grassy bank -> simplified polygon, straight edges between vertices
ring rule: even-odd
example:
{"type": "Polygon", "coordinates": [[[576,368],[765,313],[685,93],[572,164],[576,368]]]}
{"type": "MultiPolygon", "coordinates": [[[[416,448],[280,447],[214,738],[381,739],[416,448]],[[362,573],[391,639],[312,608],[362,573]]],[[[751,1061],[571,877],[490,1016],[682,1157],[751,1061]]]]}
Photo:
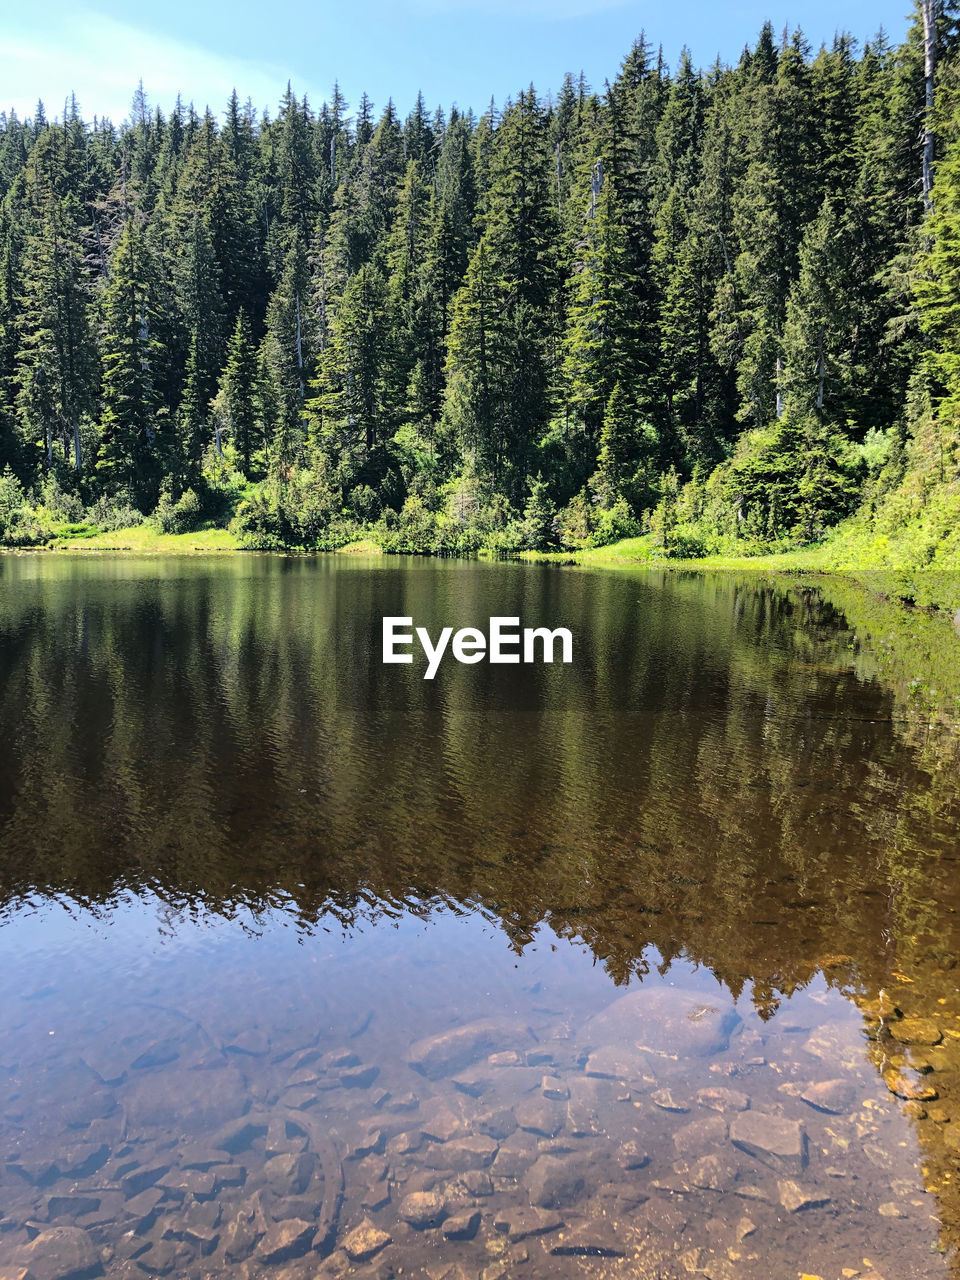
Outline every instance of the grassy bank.
{"type": "MultiPolygon", "coordinates": [[[[837,575],[858,581],[876,595],[922,608],[954,613],[960,609],[960,553],[953,552],[952,538],[941,529],[928,529],[914,521],[891,534],[880,532],[872,520],[861,515],[840,525],[827,540],[817,546],[764,555],[713,554],[693,560],[667,556],[650,535],[624,539],[608,545],[577,550],[519,553],[522,560],[611,568],[647,568],[674,571],[747,571],[760,574],[837,575]]],[[[163,533],[153,521],[109,531],[65,529],[46,544],[48,550],[78,552],[125,552],[150,555],[219,553],[245,549],[242,541],[226,528],[210,527],[187,533],[163,533]]],[[[343,553],[382,554],[383,548],[375,537],[366,535],[338,549],[343,553]]]]}
{"type": "Polygon", "coordinates": [[[163,533],[153,524],[145,523],[108,532],[89,533],[82,536],[67,535],[55,537],[47,545],[47,549],[55,551],[86,552],[135,552],[139,554],[190,554],[233,551],[241,549],[237,538],[228,530],[221,528],[209,528],[187,533],[163,533]]]}
{"type": "Polygon", "coordinates": [[[821,545],[773,554],[748,556],[714,555],[688,560],[666,556],[650,535],[622,540],[609,545],[576,551],[523,553],[524,559],[609,567],[644,567],[674,570],[732,570],[768,573],[843,575],[857,580],[876,594],[914,606],[955,613],[960,607],[960,555],[939,555],[932,559],[926,558],[927,542],[911,528],[909,537],[898,539],[877,534],[870,521],[860,517],[841,526],[821,545]]]}

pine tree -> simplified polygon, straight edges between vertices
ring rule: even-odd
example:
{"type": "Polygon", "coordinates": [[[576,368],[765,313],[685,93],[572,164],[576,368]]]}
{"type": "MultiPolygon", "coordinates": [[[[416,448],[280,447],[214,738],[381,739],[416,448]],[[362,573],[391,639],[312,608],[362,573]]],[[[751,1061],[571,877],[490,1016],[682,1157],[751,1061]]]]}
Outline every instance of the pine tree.
{"type": "Polygon", "coordinates": [[[211,442],[208,426],[209,406],[214,395],[224,355],[222,302],[220,292],[219,268],[208,228],[202,214],[196,213],[193,219],[177,272],[177,280],[181,314],[187,331],[188,349],[183,393],[180,404],[178,425],[184,469],[184,484],[195,488],[199,482],[204,452],[211,442]]]}
{"type": "Polygon", "coordinates": [[[471,451],[479,475],[487,477],[512,500],[520,500],[534,444],[545,430],[551,413],[550,390],[556,375],[559,285],[556,245],[556,213],[550,189],[543,110],[531,88],[503,115],[490,165],[491,183],[484,209],[485,230],[454,304],[448,353],[449,378],[445,410],[445,421],[471,451]]]}
{"type": "Polygon", "coordinates": [[[217,397],[216,410],[224,423],[239,460],[242,473],[250,479],[253,475],[254,457],[260,445],[256,400],[258,376],[257,361],[251,330],[245,311],[241,310],[228,346],[225,364],[217,397]]]}
{"type": "Polygon", "coordinates": [[[163,457],[161,388],[165,347],[157,335],[162,328],[158,262],[139,219],[131,216],[122,235],[112,263],[110,280],[104,293],[104,325],[102,341],[103,382],[100,433],[96,463],[97,475],[110,491],[126,488],[148,510],[158,494],[163,457]]]}
{"type": "Polygon", "coordinates": [[[43,443],[47,467],[53,463],[55,439],[60,444],[64,460],[71,458],[76,470],[83,466],[79,419],[91,407],[95,376],[90,317],[90,294],[79,229],[80,212],[74,195],[60,196],[58,187],[66,177],[62,170],[62,137],[52,128],[43,133],[32,151],[28,172],[30,191],[19,277],[19,293],[14,320],[16,349],[13,379],[16,386],[15,404],[26,440],[43,443]]]}
{"type": "Polygon", "coordinates": [[[564,405],[583,437],[584,450],[596,449],[607,404],[616,385],[641,386],[646,376],[641,328],[644,318],[638,303],[638,287],[616,189],[611,181],[604,181],[602,163],[598,163],[598,173],[592,185],[580,256],[571,280],[571,300],[563,349],[564,405]]]}
{"type": "Polygon", "coordinates": [[[596,473],[591,481],[591,487],[602,508],[612,508],[624,494],[627,483],[636,467],[639,430],[636,409],[619,381],[614,387],[605,408],[596,473]]]}
{"type": "Polygon", "coordinates": [[[309,305],[310,293],[309,267],[305,244],[295,233],[285,257],[281,278],[268,304],[263,351],[266,373],[272,385],[269,399],[275,410],[275,416],[264,424],[268,435],[267,446],[278,463],[286,466],[292,463],[305,442],[306,434],[305,402],[307,387],[313,375],[315,356],[313,321],[309,305]]]}
{"type": "Polygon", "coordinates": [[[386,282],[376,265],[366,263],[349,282],[343,296],[333,325],[331,342],[324,356],[317,400],[311,402],[310,409],[320,412],[325,437],[332,435],[342,449],[355,449],[359,446],[369,454],[381,438],[389,433],[393,391],[384,359],[389,322],[386,282]]]}

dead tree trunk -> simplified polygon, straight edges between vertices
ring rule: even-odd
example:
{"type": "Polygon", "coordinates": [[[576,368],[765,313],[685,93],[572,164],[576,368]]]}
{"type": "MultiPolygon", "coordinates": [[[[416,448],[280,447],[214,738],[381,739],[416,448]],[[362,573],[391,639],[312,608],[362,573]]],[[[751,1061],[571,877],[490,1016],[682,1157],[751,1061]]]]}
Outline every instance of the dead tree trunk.
{"type": "Polygon", "coordinates": [[[925,94],[922,140],[922,195],[925,211],[929,212],[932,208],[932,193],[934,157],[934,135],[933,128],[936,22],[938,0],[921,0],[921,10],[923,29],[925,94]]]}
{"type": "Polygon", "coordinates": [[[299,291],[296,295],[296,343],[300,399],[302,403],[305,395],[303,368],[302,335],[300,300],[299,291]]]}

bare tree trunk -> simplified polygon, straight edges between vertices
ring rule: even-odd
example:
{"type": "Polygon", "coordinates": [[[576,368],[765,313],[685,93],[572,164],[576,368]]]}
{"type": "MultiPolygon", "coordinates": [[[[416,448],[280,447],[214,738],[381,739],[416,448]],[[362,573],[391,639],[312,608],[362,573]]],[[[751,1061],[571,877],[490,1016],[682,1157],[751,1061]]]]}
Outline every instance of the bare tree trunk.
{"type": "Polygon", "coordinates": [[[603,162],[601,158],[594,164],[591,175],[591,192],[589,216],[592,220],[596,215],[597,201],[602,189],[604,173],[603,162]]]}
{"type": "Polygon", "coordinates": [[[299,380],[300,396],[301,401],[304,401],[305,390],[304,386],[303,373],[302,336],[300,301],[299,291],[296,296],[296,334],[297,356],[299,380]]]}
{"type": "Polygon", "coordinates": [[[781,381],[782,361],[779,355],[776,360],[776,372],[775,376],[776,382],[776,405],[775,410],[777,419],[781,419],[783,412],[783,400],[781,388],[781,381]]]}
{"type": "Polygon", "coordinates": [[[925,101],[922,140],[922,193],[925,211],[929,212],[932,208],[932,196],[934,153],[933,113],[934,103],[935,52],[937,0],[921,0],[921,9],[923,28],[924,54],[925,101]]]}
{"type": "Polygon", "coordinates": [[[101,236],[99,222],[95,210],[93,216],[93,224],[96,236],[98,255],[99,259],[101,276],[106,279],[108,274],[101,236]]]}
{"type": "Polygon", "coordinates": [[[818,331],[818,355],[817,362],[818,388],[816,404],[818,419],[822,422],[823,415],[825,372],[825,364],[823,350],[823,330],[822,325],[818,331]]]}
{"type": "Polygon", "coordinates": [[[320,328],[319,343],[321,355],[326,351],[326,338],[327,320],[326,297],[325,252],[325,237],[321,231],[319,260],[320,274],[320,328]]]}
{"type": "Polygon", "coordinates": [[[74,462],[75,470],[79,472],[82,468],[82,456],[81,443],[78,420],[74,417],[72,430],[73,440],[74,462]]]}

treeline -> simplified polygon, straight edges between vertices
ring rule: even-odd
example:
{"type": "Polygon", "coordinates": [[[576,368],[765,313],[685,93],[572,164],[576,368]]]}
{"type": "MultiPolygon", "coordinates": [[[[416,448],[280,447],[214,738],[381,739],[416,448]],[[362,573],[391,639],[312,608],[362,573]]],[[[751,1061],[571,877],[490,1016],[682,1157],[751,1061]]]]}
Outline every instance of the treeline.
{"type": "Polygon", "coordinates": [[[584,546],[646,531],[672,553],[815,541],[841,517],[897,488],[911,465],[953,479],[960,383],[960,158],[952,5],[923,0],[903,45],[879,36],[861,49],[845,34],[814,53],[799,30],[776,39],[769,23],[736,65],[697,70],[686,51],[673,71],[640,38],[602,91],[570,76],[548,101],[531,88],[481,114],[416,106],[405,119],[362,98],[353,114],[337,89],[319,111],[287,90],[275,119],[232,96],[223,121],[180,105],[166,117],[138,91],[127,123],[84,122],[72,101],[59,121],[0,119],[0,539],[34,542],[59,529],[112,528],[150,516],[167,530],[226,521],[252,546],[337,546],[365,533],[395,550],[584,546]]]}

